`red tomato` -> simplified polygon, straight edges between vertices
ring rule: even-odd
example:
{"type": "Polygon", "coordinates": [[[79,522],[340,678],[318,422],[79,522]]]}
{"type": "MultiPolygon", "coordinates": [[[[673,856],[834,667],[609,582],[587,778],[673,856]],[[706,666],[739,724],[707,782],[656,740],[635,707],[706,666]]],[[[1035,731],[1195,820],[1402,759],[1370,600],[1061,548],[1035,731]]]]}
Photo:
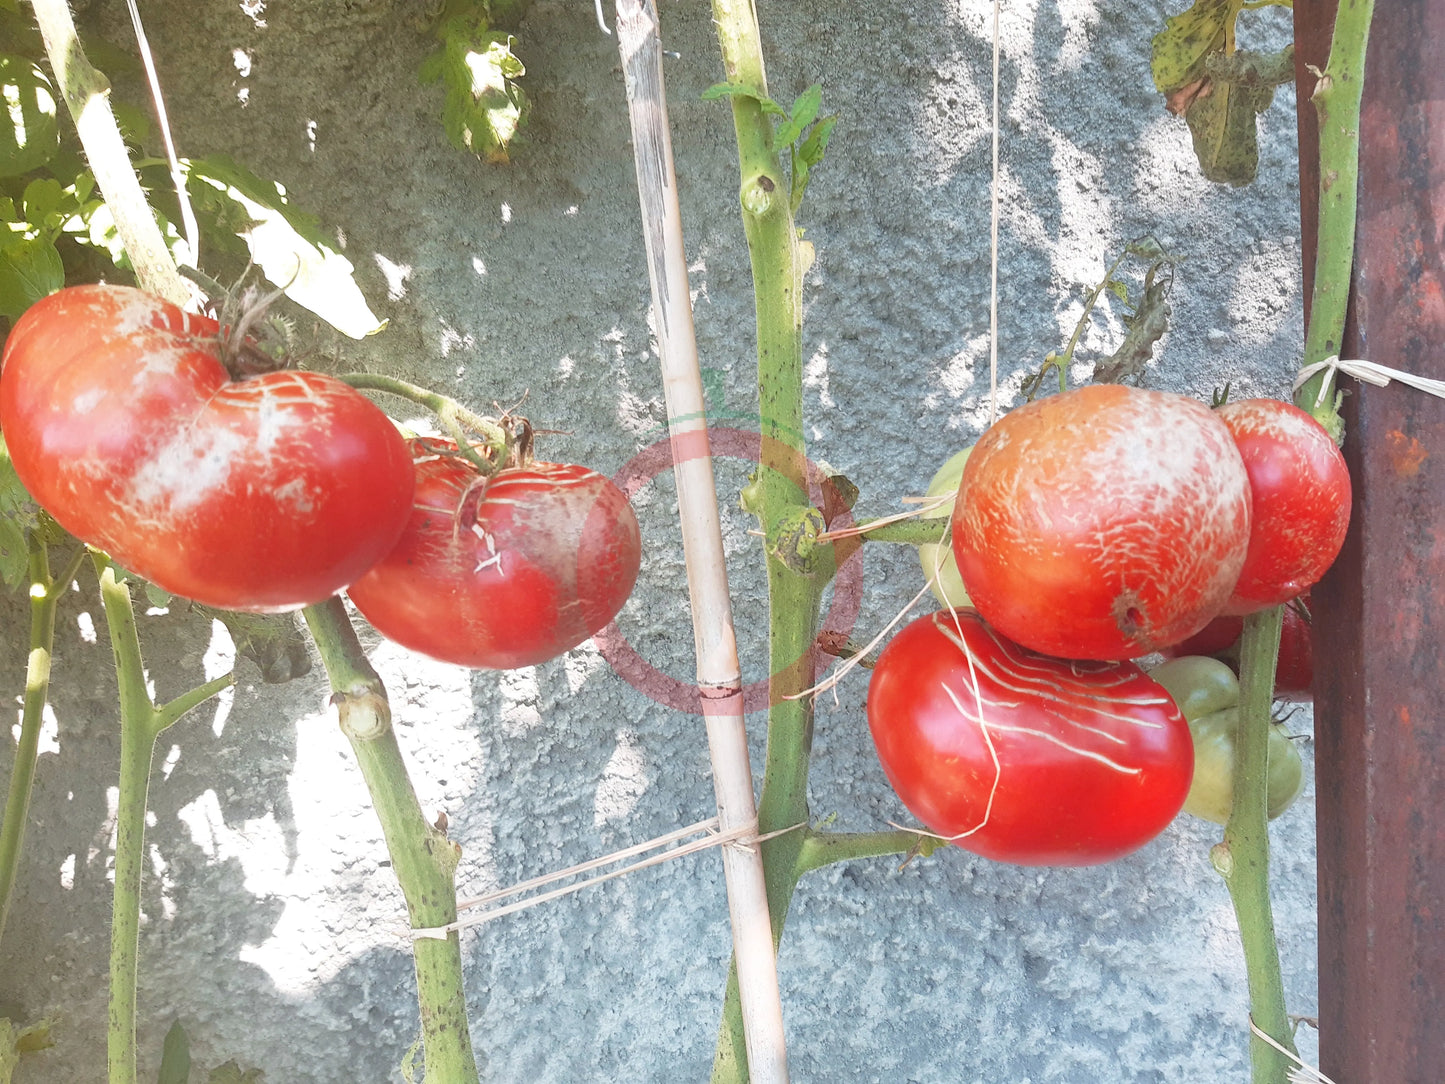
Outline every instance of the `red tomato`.
{"type": "Polygon", "coordinates": [[[1217,614],[1228,597],[1245,559],[1250,521],[1248,478],[1228,429],[1205,405],[1183,396],[1116,385],[1090,385],[1028,404],[1007,414],[982,435],[965,468],[952,519],[952,543],[965,586],[977,610],[1004,635],[1033,650],[1066,658],[1127,660],[1192,636],[1217,614]]]}
{"type": "MultiPolygon", "coordinates": [[[[1309,597],[1308,592],[1285,605],[1275,679],[1274,699],[1298,702],[1312,702],[1312,660],[1311,621],[1308,608],[1309,597]]],[[[1237,670],[1239,661],[1239,642],[1243,629],[1243,617],[1222,616],[1211,622],[1201,632],[1177,645],[1164,649],[1163,654],[1171,658],[1196,655],[1221,657],[1237,670]]]]}
{"type": "Polygon", "coordinates": [[[537,664],[560,655],[600,630],[620,611],[634,585],[640,566],[639,526],[625,495],[606,477],[585,467],[537,462],[503,469],[487,480],[445,440],[413,440],[417,492],[410,522],[393,552],[350,587],[348,596],[375,628],[390,640],[439,660],[477,668],[507,669],[537,664]]]}
{"type": "Polygon", "coordinates": [[[1247,556],[1237,584],[1223,610],[1228,614],[1246,614],[1280,604],[1295,597],[1319,580],[1340,551],[1348,528],[1352,487],[1344,459],[1328,432],[1309,414],[1289,403],[1271,399],[1254,399],[1226,404],[1215,411],[1233,435],[1248,472],[1252,498],[1252,526],[1247,556]]]}
{"type": "Polygon", "coordinates": [[[281,611],[320,601],[342,589],[388,552],[407,520],[413,483],[406,443],[386,416],[364,396],[330,376],[284,370],[233,381],[222,364],[218,324],[130,287],[95,285],[65,289],[36,303],[14,324],[0,364],[0,422],[18,475],[35,500],[71,532],[168,592],[228,610],[281,611]]]}
{"type": "Polygon", "coordinates": [[[1028,865],[1090,865],[1118,858],[1155,837],[1178,813],[1190,788],[1194,758],[1190,729],[1169,694],[1132,663],[1071,662],[1037,655],[1021,648],[991,630],[973,610],[930,614],[907,625],[882,652],[871,677],[867,706],[870,729],[886,776],[905,805],[932,831],[990,859],[1028,865]]]}
{"type": "Polygon", "coordinates": [[[1225,653],[1236,646],[1243,632],[1243,618],[1236,616],[1221,616],[1210,622],[1200,632],[1176,644],[1162,649],[1162,653],[1169,657],[1200,656],[1212,656],[1225,653]]]}

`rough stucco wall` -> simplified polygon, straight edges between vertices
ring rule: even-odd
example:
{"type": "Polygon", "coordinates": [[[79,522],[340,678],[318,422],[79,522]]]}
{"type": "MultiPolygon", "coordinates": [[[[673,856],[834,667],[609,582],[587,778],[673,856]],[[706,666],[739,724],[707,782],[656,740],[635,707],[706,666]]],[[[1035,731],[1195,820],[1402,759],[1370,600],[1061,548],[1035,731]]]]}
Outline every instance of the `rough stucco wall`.
{"type": "MultiPolygon", "coordinates": [[[[487,168],[451,149],[439,127],[440,92],[415,80],[430,43],[410,4],[273,3],[254,15],[221,0],[151,0],[144,7],[183,154],[230,153],[336,227],[388,332],[347,349],[350,361],[445,387],[479,405],[527,399],[547,454],[615,471],[663,430],[616,43],[598,33],[589,4],[537,2],[523,29],[532,140],[509,168],[487,168]]],[[[891,859],[831,868],[805,880],[795,901],[780,962],[795,1080],[1148,1082],[1246,1079],[1246,995],[1231,907],[1206,854],[1218,831],[1186,817],[1138,853],[1103,869],[1016,869],[952,851],[898,870],[891,859]]],[[[277,1081],[389,1081],[417,1026],[401,906],[364,793],[317,676],[271,689],[243,662],[241,688],[163,736],[153,788],[141,979],[143,1078],[153,1078],[165,1029],[179,1015],[202,1065],[235,1057],[277,1081]]],[[[977,0],[896,7],[867,0],[802,0],[761,10],[777,99],[819,80],[841,121],[800,220],[819,253],[808,279],[805,340],[810,448],[862,487],[862,512],[889,512],[987,422],[989,5],[977,0]]],[[[1087,289],[1129,238],[1151,231],[1187,257],[1172,298],[1176,323],[1150,384],[1205,395],[1228,379],[1239,394],[1282,394],[1299,355],[1300,317],[1292,91],[1261,119],[1261,182],[1223,191],[1198,177],[1183,124],[1164,114],[1148,80],[1148,44],[1167,6],[1103,0],[1020,0],[1004,4],[1000,375],[1005,406],[1028,368],[1068,338],[1087,289]]],[[[670,831],[713,812],[702,727],[621,681],[590,645],[543,667],[507,674],[465,672],[377,647],[424,808],[445,811],[464,850],[463,892],[499,887],[670,831]]],[[[708,1072],[729,942],[719,862],[707,855],[637,874],[464,935],[473,1033],[489,1081],[702,1080],[708,1072]]],[[[59,749],[42,756],[24,873],[2,953],[0,1012],[24,1019],[59,1008],[58,1048],[21,1068],[21,1083],[102,1079],[109,902],[107,797],[116,761],[114,682],[93,586],[84,578],[61,612],[53,699],[59,749]]],[[[704,365],[712,369],[714,411],[746,428],[754,405],[750,291],[728,110],[698,95],[720,77],[706,4],[663,3],[673,128],[704,365]]],[[[862,715],[866,678],[856,672],[819,703],[811,808],[843,828],[872,829],[903,814],[876,765],[862,715]]],[[[671,486],[660,478],[637,499],[648,551],[621,629],[648,660],[684,680],[692,667],[671,486]]],[[[1315,1011],[1313,788],[1276,826],[1277,917],[1291,1011],[1315,1011]]],[[[229,665],[230,644],[178,610],[145,619],[142,632],[161,697],[229,665]]],[[[757,630],[766,617],[755,542],[732,502],[747,465],[719,463],[747,676],[762,676],[757,630]]],[[[917,588],[911,550],[868,550],[860,632],[874,633],[917,588]]],[[[23,688],[24,603],[0,599],[0,690],[23,688]]],[[[1117,343],[1121,324],[1098,318],[1084,343],[1087,356],[1117,343]]],[[[1264,12],[1251,21],[1283,34],[1287,17],[1264,12]]],[[[760,758],[762,717],[749,719],[760,758]]]]}

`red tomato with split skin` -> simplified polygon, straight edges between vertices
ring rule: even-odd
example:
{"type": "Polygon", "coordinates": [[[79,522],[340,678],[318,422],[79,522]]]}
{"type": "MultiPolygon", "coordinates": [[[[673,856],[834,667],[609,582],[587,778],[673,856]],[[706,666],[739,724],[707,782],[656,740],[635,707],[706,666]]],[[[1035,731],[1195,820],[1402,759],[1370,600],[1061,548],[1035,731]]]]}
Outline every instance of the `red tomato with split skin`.
{"type": "Polygon", "coordinates": [[[413,480],[406,443],[385,414],[360,393],[331,377],[312,372],[275,371],[233,380],[223,364],[219,325],[134,288],[92,284],[63,290],[34,304],[11,329],[0,366],[0,422],[17,474],[34,499],[67,530],[166,591],[219,608],[260,612],[287,610],[321,601],[344,588],[392,548],[410,511],[413,480]]]}
{"type": "Polygon", "coordinates": [[[538,462],[502,469],[487,479],[447,441],[418,439],[410,441],[416,476],[415,502],[407,528],[394,550],[350,587],[347,595],[378,632],[397,643],[438,660],[474,668],[507,669],[539,664],[576,646],[611,622],[628,598],[640,568],[640,528],[625,495],[608,478],[586,467],[538,462]]]}
{"type": "Polygon", "coordinates": [[[1117,859],[1157,836],[1178,813],[1189,790],[1194,764],[1193,742],[1186,721],[1167,692],[1132,663],[1069,661],[1030,653],[988,627],[975,611],[930,614],[907,625],[882,652],[871,677],[867,705],[869,725],[884,772],[905,806],[933,832],[987,858],[1025,865],[1089,865],[1117,859]]]}
{"type": "Polygon", "coordinates": [[[952,518],[952,544],[964,585],[978,612],[1005,636],[1032,650],[1064,658],[1123,660],[1158,650],[1194,634],[1220,612],[1244,564],[1250,529],[1250,494],[1246,470],[1227,427],[1203,404],[1183,396],[1116,385],[1090,385],[1030,403],[1007,414],[982,434],[965,467],[952,518]]]}
{"type": "Polygon", "coordinates": [[[1222,612],[1242,616],[1294,599],[1321,578],[1338,555],[1347,532],[1351,502],[1351,484],[1344,458],[1327,431],[1309,414],[1290,403],[1271,399],[1252,399],[1226,404],[1215,411],[1233,436],[1248,473],[1252,503],[1252,523],[1247,555],[1237,582],[1222,612]]]}

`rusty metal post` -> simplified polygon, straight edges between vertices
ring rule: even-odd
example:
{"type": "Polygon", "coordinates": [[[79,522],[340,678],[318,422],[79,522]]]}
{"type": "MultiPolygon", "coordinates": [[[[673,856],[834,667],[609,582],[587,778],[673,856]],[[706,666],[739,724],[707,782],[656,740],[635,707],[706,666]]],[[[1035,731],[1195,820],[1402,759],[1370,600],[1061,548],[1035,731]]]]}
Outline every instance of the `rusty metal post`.
{"type": "MultiPolygon", "coordinates": [[[[1347,391],[1345,452],[1355,486],[1351,530],[1336,567],[1313,592],[1318,813],[1321,1069],[1342,1084],[1440,1084],[1445,1081],[1445,639],[1445,401],[1398,384],[1382,389],[1341,380],[1347,391]]],[[[1369,46],[1361,128],[1361,169],[1354,286],[1342,355],[1445,379],[1445,0],[1390,0],[1377,4],[1369,46]]],[[[1307,65],[1325,66],[1336,0],[1295,0],[1295,28],[1300,71],[1301,193],[1307,298],[1312,276],[1314,211],[1319,172],[1307,65]]]]}

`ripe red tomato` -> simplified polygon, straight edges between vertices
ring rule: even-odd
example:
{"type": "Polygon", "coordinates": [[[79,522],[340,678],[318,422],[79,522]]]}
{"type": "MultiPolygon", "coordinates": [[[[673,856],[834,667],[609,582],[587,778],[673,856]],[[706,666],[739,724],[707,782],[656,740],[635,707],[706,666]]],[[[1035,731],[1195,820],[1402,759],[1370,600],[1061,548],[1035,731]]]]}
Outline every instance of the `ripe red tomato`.
{"type": "MultiPolygon", "coordinates": [[[[1274,699],[1296,702],[1311,702],[1313,669],[1309,596],[1307,592],[1285,605],[1275,679],[1274,699]]],[[[1220,616],[1194,636],[1162,651],[1169,658],[1192,656],[1212,656],[1222,659],[1237,669],[1239,664],[1239,642],[1243,629],[1243,618],[1238,616],[1220,616]]]]}
{"type": "Polygon", "coordinates": [[[1223,611],[1229,614],[1246,614],[1277,605],[1295,597],[1319,580],[1341,550],[1348,526],[1352,489],[1344,458],[1326,430],[1306,412],[1289,403],[1271,399],[1254,399],[1226,404],[1215,411],[1233,435],[1248,472],[1252,498],[1252,525],[1248,551],[1240,577],[1223,611]]]}
{"type": "Polygon", "coordinates": [[[1310,619],[1307,594],[1286,604],[1284,611],[1274,693],[1276,699],[1297,702],[1312,702],[1313,658],[1310,619]]]}
{"type": "Polygon", "coordinates": [[[625,495],[606,477],[585,467],[538,462],[505,468],[488,480],[457,454],[455,444],[438,440],[412,440],[417,492],[409,524],[394,550],[348,589],[349,598],[380,633],[397,643],[437,659],[469,667],[503,669],[533,665],[558,656],[596,633],[620,611],[636,580],[640,564],[640,528],[625,495]]]}
{"type": "Polygon", "coordinates": [[[1183,396],[1116,385],[1091,385],[1034,402],[1008,413],[983,434],[965,468],[952,519],[952,543],[965,586],[978,611],[1004,635],[1033,650],[1060,657],[1101,660],[1134,658],[1191,636],[1217,615],[1232,589],[1246,555],[1250,521],[1248,478],[1228,429],[1205,405],[1183,396]]]}
{"type": "Polygon", "coordinates": [[[96,284],[66,289],[37,302],[14,324],[0,366],[0,421],[17,474],[36,501],[69,531],[168,592],[224,609],[276,612],[318,602],[344,587],[389,551],[407,520],[413,483],[405,442],[385,415],[364,396],[330,376],[283,370],[233,381],[222,364],[218,325],[138,290],[96,284]]]}
{"type": "Polygon", "coordinates": [[[1167,692],[1131,663],[1070,662],[1030,653],[991,630],[973,610],[930,614],[907,625],[880,655],[870,682],[867,709],[870,728],[885,774],[907,808],[932,831],[990,859],[1028,865],[1088,865],[1116,859],[1153,838],[1177,815],[1189,790],[1195,756],[1189,727],[1167,692]]]}

